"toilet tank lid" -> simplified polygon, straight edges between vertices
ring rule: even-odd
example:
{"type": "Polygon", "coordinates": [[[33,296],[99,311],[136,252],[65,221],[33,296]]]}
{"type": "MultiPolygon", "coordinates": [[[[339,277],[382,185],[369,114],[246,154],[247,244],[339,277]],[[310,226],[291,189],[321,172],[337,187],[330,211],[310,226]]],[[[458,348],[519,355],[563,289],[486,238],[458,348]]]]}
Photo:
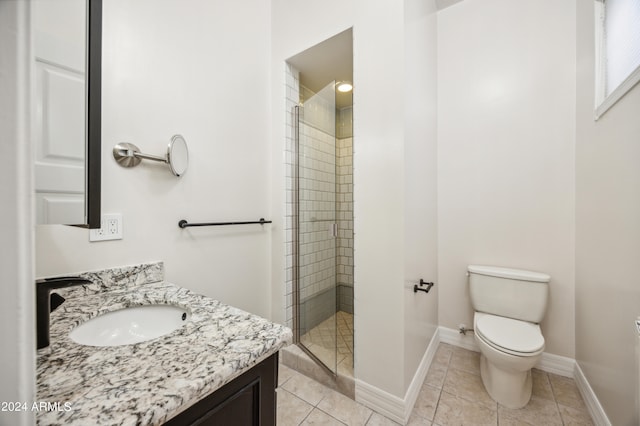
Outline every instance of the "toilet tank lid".
{"type": "Polygon", "coordinates": [[[537,272],[493,266],[469,265],[468,268],[468,272],[476,274],[504,278],[527,281],[542,282],[548,283],[551,278],[548,274],[537,272]]]}

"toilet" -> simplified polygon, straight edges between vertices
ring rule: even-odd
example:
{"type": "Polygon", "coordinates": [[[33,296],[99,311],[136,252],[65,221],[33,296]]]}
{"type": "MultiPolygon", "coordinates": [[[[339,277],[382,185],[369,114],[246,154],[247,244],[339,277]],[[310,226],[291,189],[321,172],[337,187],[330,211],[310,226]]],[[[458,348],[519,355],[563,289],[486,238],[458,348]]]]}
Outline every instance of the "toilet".
{"type": "Polygon", "coordinates": [[[516,409],[526,406],[531,396],[532,388],[531,368],[540,360],[545,347],[545,341],[540,329],[539,322],[543,319],[547,305],[550,276],[543,273],[492,266],[468,265],[470,295],[474,312],[474,335],[481,352],[480,367],[482,381],[490,396],[499,403],[509,408],[516,409]]]}

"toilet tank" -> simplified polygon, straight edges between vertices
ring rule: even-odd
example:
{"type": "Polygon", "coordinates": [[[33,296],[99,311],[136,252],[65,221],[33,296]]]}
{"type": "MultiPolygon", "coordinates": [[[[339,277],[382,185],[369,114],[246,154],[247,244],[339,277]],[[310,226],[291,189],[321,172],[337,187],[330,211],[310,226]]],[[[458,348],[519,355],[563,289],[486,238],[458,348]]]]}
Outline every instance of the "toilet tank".
{"type": "Polygon", "coordinates": [[[471,300],[474,310],[491,314],[537,323],[543,319],[547,305],[550,276],[543,273],[492,266],[468,265],[471,300]]]}

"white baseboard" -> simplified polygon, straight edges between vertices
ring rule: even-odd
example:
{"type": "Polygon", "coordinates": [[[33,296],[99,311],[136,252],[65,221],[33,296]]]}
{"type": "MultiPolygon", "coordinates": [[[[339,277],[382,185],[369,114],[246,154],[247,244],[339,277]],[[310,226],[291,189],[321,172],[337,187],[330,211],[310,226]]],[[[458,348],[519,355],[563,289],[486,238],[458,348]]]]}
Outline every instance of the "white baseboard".
{"type": "Polygon", "coordinates": [[[439,328],[440,342],[445,343],[460,347],[472,351],[479,352],[479,348],[475,340],[474,336],[473,331],[467,331],[466,335],[461,334],[458,330],[451,329],[446,327],[440,326],[439,328]]]}
{"type": "MultiPolygon", "coordinates": [[[[543,371],[567,377],[574,378],[575,363],[574,359],[548,353],[543,353],[540,362],[534,367],[543,371]]],[[[475,340],[473,332],[469,332],[465,335],[460,334],[458,330],[451,329],[440,325],[439,329],[441,342],[446,343],[479,353],[479,348],[475,340]]]]}
{"type": "Polygon", "coordinates": [[[542,355],[541,359],[535,367],[540,370],[565,377],[574,378],[576,363],[574,359],[544,352],[542,355]]]}
{"type": "Polygon", "coordinates": [[[595,393],[588,382],[578,363],[576,361],[575,368],[575,373],[574,378],[577,386],[587,407],[595,425],[600,426],[611,426],[611,423],[608,418],[595,393]]]}
{"type": "Polygon", "coordinates": [[[402,398],[398,397],[358,379],[355,379],[355,400],[390,419],[404,425],[405,402],[402,398]]]}
{"type": "Polygon", "coordinates": [[[355,380],[355,397],[356,401],[391,419],[403,425],[407,423],[412,411],[440,341],[439,334],[439,329],[436,329],[410,384],[403,399],[360,380],[355,380]]]}
{"type": "Polygon", "coordinates": [[[404,422],[400,424],[406,424],[408,421],[428,372],[440,342],[440,331],[438,327],[435,332],[422,358],[417,370],[405,395],[404,400],[405,409],[404,416],[404,422]]]}

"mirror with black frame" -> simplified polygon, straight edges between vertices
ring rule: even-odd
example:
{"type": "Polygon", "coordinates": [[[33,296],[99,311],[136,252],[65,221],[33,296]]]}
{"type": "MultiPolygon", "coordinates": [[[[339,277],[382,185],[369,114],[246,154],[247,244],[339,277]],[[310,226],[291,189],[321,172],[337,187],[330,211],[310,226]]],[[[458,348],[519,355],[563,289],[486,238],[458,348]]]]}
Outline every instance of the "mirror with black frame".
{"type": "Polygon", "coordinates": [[[33,0],[32,7],[33,49],[35,84],[34,160],[36,224],[63,224],[91,228],[100,228],[101,126],[101,66],[102,0],[33,0]]]}

